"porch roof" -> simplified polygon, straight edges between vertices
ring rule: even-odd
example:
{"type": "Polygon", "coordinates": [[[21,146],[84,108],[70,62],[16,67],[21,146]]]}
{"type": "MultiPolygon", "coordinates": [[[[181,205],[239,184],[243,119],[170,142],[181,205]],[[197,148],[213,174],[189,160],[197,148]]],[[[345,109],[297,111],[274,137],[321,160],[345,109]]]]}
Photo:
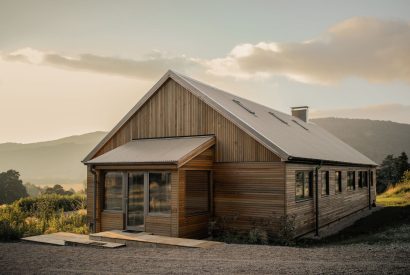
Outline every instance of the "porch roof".
{"type": "Polygon", "coordinates": [[[215,144],[215,140],[214,136],[190,136],[188,137],[156,138],[133,140],[93,159],[84,163],[89,164],[117,164],[160,163],[176,163],[179,167],[211,146],[215,144]]]}

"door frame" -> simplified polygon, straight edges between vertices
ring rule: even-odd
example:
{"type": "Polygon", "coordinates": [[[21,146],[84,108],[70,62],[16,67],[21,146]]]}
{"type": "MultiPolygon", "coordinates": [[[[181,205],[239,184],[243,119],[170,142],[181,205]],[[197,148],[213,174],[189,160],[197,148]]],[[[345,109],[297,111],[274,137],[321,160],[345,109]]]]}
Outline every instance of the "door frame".
{"type": "Polygon", "coordinates": [[[145,220],[148,212],[147,213],[148,197],[148,172],[144,171],[125,171],[123,177],[123,182],[124,198],[123,196],[124,208],[123,206],[125,218],[124,225],[125,230],[145,231],[145,224],[146,224],[145,220]],[[129,226],[128,223],[129,203],[128,205],[129,199],[129,174],[131,173],[139,173],[143,174],[144,179],[143,194],[143,206],[144,208],[142,216],[143,216],[143,224],[141,225],[133,226],[129,226]]]}

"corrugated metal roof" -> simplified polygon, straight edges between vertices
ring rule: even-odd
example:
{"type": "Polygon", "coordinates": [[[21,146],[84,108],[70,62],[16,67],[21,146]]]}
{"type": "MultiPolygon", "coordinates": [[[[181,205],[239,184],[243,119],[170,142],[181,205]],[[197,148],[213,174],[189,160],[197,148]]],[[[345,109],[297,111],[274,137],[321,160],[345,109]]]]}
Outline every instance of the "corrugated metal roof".
{"type": "Polygon", "coordinates": [[[182,159],[190,154],[194,150],[215,138],[212,136],[196,136],[194,137],[159,138],[151,139],[145,139],[133,140],[106,153],[86,162],[86,164],[118,164],[125,163],[123,164],[146,163],[177,163],[182,159]]]}
{"type": "Polygon", "coordinates": [[[128,120],[156,91],[167,79],[171,78],[197,96],[258,141],[280,157],[285,161],[295,158],[311,159],[346,163],[370,165],[377,165],[377,164],[353,148],[315,124],[310,122],[307,123],[299,119],[289,115],[221,90],[173,71],[168,71],[155,85],[114,128],[107,135],[85,159],[84,161],[89,160],[117,131],[121,126],[125,124],[128,120]]]}

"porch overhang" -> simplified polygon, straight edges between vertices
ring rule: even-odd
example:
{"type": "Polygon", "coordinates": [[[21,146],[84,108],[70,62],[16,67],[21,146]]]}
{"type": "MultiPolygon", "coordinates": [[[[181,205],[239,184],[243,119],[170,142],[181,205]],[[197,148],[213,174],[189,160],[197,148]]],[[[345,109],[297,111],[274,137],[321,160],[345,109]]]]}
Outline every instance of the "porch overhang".
{"type": "Polygon", "coordinates": [[[91,160],[84,162],[85,165],[102,166],[124,166],[141,165],[145,166],[163,164],[169,164],[174,165],[177,169],[201,153],[215,144],[215,137],[213,136],[200,136],[174,137],[154,138],[133,140],[91,160]]]}

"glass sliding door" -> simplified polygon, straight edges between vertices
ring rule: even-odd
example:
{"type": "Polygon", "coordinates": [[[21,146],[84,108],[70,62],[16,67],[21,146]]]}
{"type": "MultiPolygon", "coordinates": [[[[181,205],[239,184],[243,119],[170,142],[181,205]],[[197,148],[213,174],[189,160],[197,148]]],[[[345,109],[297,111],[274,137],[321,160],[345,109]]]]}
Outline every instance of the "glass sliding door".
{"type": "Polygon", "coordinates": [[[144,192],[145,172],[132,172],[128,174],[128,193],[127,208],[126,215],[127,229],[144,229],[140,227],[144,226],[144,192]]]}

